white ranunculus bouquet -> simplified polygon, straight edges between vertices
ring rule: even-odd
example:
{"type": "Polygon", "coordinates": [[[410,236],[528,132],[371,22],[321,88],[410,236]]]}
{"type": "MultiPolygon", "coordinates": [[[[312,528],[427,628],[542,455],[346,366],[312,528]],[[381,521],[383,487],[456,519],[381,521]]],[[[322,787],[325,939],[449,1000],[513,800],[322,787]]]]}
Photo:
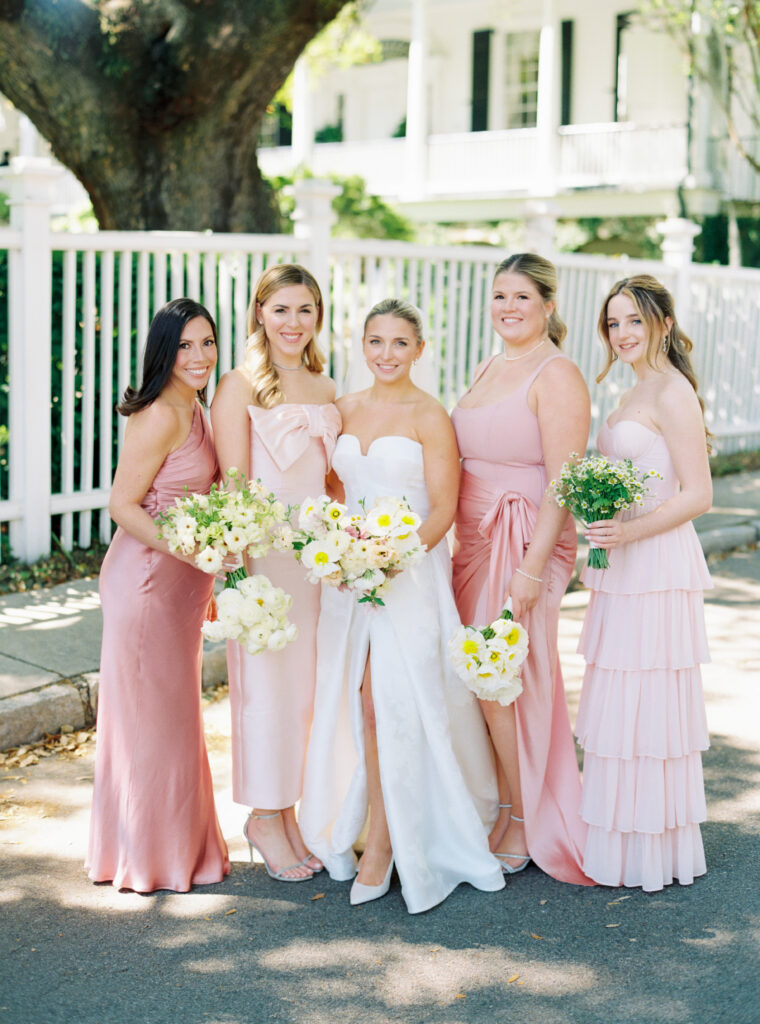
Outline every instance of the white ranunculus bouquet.
{"type": "Polygon", "coordinates": [[[529,650],[528,635],[524,627],[515,621],[512,614],[511,599],[499,618],[486,627],[479,629],[473,626],[462,625],[455,632],[449,642],[450,658],[456,672],[479,699],[496,701],[503,706],[511,704],[522,692],[520,670],[529,650]]]}
{"type": "Polygon", "coordinates": [[[249,654],[254,655],[266,650],[277,652],[297,637],[297,626],[289,621],[287,615],[293,599],[280,588],[274,587],[265,575],[256,575],[236,580],[233,586],[226,586],[217,599],[217,616],[215,620],[206,620],[202,627],[203,636],[212,641],[234,639],[245,647],[249,654]]]}
{"type": "MultiPolygon", "coordinates": [[[[559,480],[552,480],[549,486],[557,505],[568,508],[573,516],[586,524],[606,519],[612,519],[617,512],[641,504],[650,491],[645,485],[646,479],[655,478],[662,479],[662,475],[653,469],[641,474],[629,458],[612,461],[601,455],[580,458],[578,453],[572,452],[569,461],[563,464],[559,480]]],[[[590,546],[588,566],[594,569],[605,569],[610,566],[606,549],[590,546]]]]}
{"type": "MultiPolygon", "coordinates": [[[[289,549],[291,533],[285,507],[257,481],[249,481],[235,469],[230,469],[226,475],[236,489],[219,488],[215,483],[207,495],[189,494],[179,498],[156,519],[160,537],[166,540],[171,551],[179,550],[188,555],[195,553],[194,562],[201,571],[213,574],[223,571],[224,559],[229,555],[261,557],[272,548],[289,549]]],[[[265,650],[278,650],[296,638],[297,628],[286,619],[292,599],[262,575],[249,577],[244,564],[225,575],[225,588],[218,600],[217,618],[204,621],[202,630],[209,640],[236,639],[252,654],[265,650]]]]}
{"type": "Polygon", "coordinates": [[[316,499],[306,498],[299,508],[292,544],[295,555],[307,569],[309,581],[354,590],[359,596],[359,603],[384,604],[382,599],[393,577],[421,559],[425,551],[417,531],[421,521],[405,500],[391,497],[377,499],[370,510],[366,511],[362,502],[362,514],[349,514],[346,506],[323,495],[316,499]]]}

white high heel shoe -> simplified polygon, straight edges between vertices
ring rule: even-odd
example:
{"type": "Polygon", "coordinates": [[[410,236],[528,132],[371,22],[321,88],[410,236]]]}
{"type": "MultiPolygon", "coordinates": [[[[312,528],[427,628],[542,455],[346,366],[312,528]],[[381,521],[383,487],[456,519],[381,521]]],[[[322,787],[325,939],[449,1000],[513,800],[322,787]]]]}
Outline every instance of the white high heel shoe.
{"type": "Polygon", "coordinates": [[[389,890],[391,878],[394,865],[394,860],[392,856],[385,877],[381,884],[374,886],[369,886],[354,880],[350,892],[350,905],[357,905],[371,901],[383,897],[389,890]]]}

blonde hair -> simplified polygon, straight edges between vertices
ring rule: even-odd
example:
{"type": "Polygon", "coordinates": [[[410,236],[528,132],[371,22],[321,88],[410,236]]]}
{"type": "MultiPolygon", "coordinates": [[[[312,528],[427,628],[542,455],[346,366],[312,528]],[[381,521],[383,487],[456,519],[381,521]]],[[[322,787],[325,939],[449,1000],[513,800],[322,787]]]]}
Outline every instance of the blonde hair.
{"type": "MultiPolygon", "coordinates": [[[[602,381],[617,358],[609,339],[608,306],[612,298],[621,294],[629,298],[648,330],[646,362],[654,368],[657,351],[663,352],[671,364],[687,379],[694,389],[704,416],[704,402],[699,394],[697,378],[689,354],[693,348],[693,343],[681,330],[676,319],[672,294],[652,275],[642,274],[619,280],[613,286],[602,304],[598,324],[598,332],[606,348],[607,363],[596,378],[597,383],[602,381]],[[669,329],[666,320],[673,321],[669,329]]],[[[710,432],[705,428],[708,441],[707,450],[711,452],[710,432]]]]}
{"type": "Polygon", "coordinates": [[[377,316],[389,315],[406,321],[412,326],[419,344],[423,341],[423,323],[421,314],[417,307],[410,303],[396,298],[387,298],[375,304],[365,318],[363,335],[366,336],[369,323],[377,316]]]}
{"type": "Polygon", "coordinates": [[[299,264],[278,264],[267,268],[259,278],[247,312],[247,324],[248,338],[244,366],[244,370],[252,388],[254,405],[264,408],[270,408],[284,401],[279,375],[271,357],[271,351],[263,324],[257,321],[257,305],[263,305],[281,288],[296,285],[304,285],[311,291],[317,310],[317,317],[314,334],[305,347],[302,357],[303,363],[310,372],[322,373],[324,369],[324,360],[317,345],[317,336],[323,322],[324,308],[320,288],[312,274],[299,264]]]}
{"type": "Polygon", "coordinates": [[[498,276],[504,273],[519,273],[529,278],[536,287],[543,301],[554,303],[554,309],[547,321],[547,331],[550,339],[559,349],[567,334],[567,327],[557,313],[556,300],[558,284],[556,267],[548,260],[534,253],[519,253],[508,257],[499,264],[494,275],[494,283],[498,276]]]}

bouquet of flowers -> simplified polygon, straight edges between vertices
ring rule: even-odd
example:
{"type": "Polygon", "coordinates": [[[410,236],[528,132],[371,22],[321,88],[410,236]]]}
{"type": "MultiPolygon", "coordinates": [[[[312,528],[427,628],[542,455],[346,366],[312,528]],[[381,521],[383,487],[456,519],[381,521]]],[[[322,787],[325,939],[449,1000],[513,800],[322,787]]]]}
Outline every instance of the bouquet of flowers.
{"type": "MultiPolygon", "coordinates": [[[[635,467],[630,459],[623,459],[613,462],[602,456],[580,458],[578,453],[572,452],[569,462],[563,464],[559,480],[551,480],[550,486],[557,504],[570,510],[573,516],[585,523],[589,523],[605,519],[612,519],[619,510],[641,504],[649,492],[644,482],[651,478],[661,478],[661,474],[653,470],[642,473],[635,467]]],[[[588,566],[594,569],[605,569],[610,566],[606,550],[592,545],[589,553],[588,566]]]]}
{"type": "Polygon", "coordinates": [[[265,650],[276,651],[281,649],[297,637],[297,626],[288,620],[287,613],[292,605],[292,597],[273,585],[265,575],[254,575],[237,579],[232,586],[226,586],[217,599],[217,619],[203,621],[202,630],[203,636],[212,641],[234,639],[245,647],[249,654],[255,655],[265,650]]]}
{"type": "Polygon", "coordinates": [[[425,549],[416,533],[421,520],[404,499],[390,497],[378,498],[368,512],[361,501],[362,514],[349,514],[346,506],[323,495],[316,499],[306,498],[298,510],[298,528],[294,531],[291,544],[297,558],[307,568],[309,581],[353,590],[359,594],[359,602],[382,606],[391,578],[423,558],[425,549]]]}
{"type": "Polygon", "coordinates": [[[450,657],[456,673],[479,699],[496,701],[503,706],[511,704],[522,692],[520,670],[529,650],[528,634],[523,626],[513,620],[510,598],[499,618],[486,627],[479,629],[473,626],[460,625],[449,641],[450,657]]]}
{"type": "MultiPolygon", "coordinates": [[[[196,551],[194,562],[199,569],[210,574],[221,572],[226,555],[260,557],[274,547],[287,547],[286,508],[257,481],[248,481],[238,470],[231,468],[226,475],[238,488],[232,491],[213,484],[208,494],[187,494],[161,513],[156,521],[159,528],[159,537],[166,540],[171,551],[179,550],[188,555],[196,551]]],[[[217,620],[205,620],[202,629],[204,636],[211,640],[236,639],[253,654],[265,649],[278,650],[297,636],[297,628],[288,622],[286,614],[293,600],[263,576],[249,577],[243,563],[239,568],[225,574],[225,589],[219,598],[217,620]]]]}

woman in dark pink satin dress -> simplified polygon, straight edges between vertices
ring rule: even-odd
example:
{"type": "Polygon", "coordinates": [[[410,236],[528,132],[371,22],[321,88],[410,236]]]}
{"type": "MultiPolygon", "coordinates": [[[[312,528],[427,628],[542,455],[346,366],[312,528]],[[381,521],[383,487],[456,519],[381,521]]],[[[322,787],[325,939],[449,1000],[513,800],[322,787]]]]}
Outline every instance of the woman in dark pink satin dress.
{"type": "Polygon", "coordinates": [[[128,388],[119,411],[130,417],[108,507],[118,527],[100,572],[100,590],[104,624],[101,660],[95,781],[87,869],[92,880],[139,892],[168,889],[184,893],[193,885],[219,882],[229,870],[228,852],[217,821],[203,730],[200,695],[202,655],[201,624],[212,596],[213,578],[194,567],[192,557],[169,553],[165,540],[159,540],[154,518],[186,490],[207,493],[219,474],[213,444],[202,405],[209,376],[217,361],[215,324],[205,309],[190,299],[176,299],[159,310],[151,324],[145,352],[143,382],[138,392],[128,388]]]}
{"type": "Polygon", "coordinates": [[[508,875],[522,870],[532,860],[547,873],[561,881],[592,885],[581,869],[586,827],[579,815],[581,787],[557,652],[558,608],[573,569],[576,547],[574,523],[544,492],[572,450],[585,452],[589,426],[588,390],[575,364],[557,350],[567,330],[555,312],[556,272],[551,262],[529,253],[505,260],[497,269],[492,292],[491,320],[505,347],[479,367],[473,384],[451,415],[463,463],[456,526],[457,548],[453,564],[453,586],[462,622],[482,626],[495,619],[511,596],[516,617],[529,631],[530,652],[522,670],[523,692],[508,708],[491,701],[480,701],[496,755],[499,781],[500,813],[489,838],[491,847],[508,875]]]}

